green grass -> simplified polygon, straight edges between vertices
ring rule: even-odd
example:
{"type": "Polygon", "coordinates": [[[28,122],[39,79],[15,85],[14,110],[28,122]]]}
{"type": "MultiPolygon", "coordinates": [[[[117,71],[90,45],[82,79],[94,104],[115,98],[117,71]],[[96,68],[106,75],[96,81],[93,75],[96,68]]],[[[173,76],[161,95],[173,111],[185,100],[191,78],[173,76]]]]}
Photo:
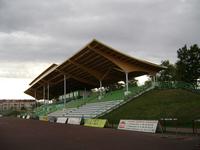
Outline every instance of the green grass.
{"type": "Polygon", "coordinates": [[[172,89],[170,90],[153,90],[131,101],[117,109],[101,117],[102,118],[108,119],[110,123],[118,124],[119,120],[122,119],[150,119],[171,118],[177,118],[179,119],[179,123],[184,126],[191,125],[191,122],[193,119],[200,118],[200,94],[193,93],[189,91],[178,89],[172,89]]]}

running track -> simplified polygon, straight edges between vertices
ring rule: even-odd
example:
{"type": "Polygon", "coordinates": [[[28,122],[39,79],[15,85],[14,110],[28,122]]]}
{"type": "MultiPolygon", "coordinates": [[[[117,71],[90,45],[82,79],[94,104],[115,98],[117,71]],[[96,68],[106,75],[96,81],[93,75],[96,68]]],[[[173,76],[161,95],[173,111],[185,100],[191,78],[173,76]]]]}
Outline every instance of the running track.
{"type": "Polygon", "coordinates": [[[61,124],[45,122],[33,120],[27,120],[15,118],[0,118],[0,150],[196,150],[200,149],[198,145],[200,143],[199,138],[194,136],[186,137],[179,137],[162,138],[160,134],[153,134],[143,133],[128,131],[124,131],[112,129],[108,129],[92,128],[81,126],[61,124]]]}

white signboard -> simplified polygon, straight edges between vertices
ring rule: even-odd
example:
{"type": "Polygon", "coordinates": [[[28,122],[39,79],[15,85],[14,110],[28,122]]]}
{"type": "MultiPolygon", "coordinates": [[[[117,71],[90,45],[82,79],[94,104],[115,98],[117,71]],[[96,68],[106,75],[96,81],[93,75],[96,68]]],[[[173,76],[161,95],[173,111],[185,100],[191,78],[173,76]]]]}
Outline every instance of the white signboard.
{"type": "Polygon", "coordinates": [[[56,122],[58,123],[62,123],[65,124],[67,120],[67,118],[65,117],[58,117],[56,122]]]}
{"type": "Polygon", "coordinates": [[[27,114],[26,119],[30,119],[30,115],[28,115],[27,114]]]}
{"type": "Polygon", "coordinates": [[[80,125],[81,121],[81,118],[69,118],[68,120],[68,124],[79,125],[80,125]]]}
{"type": "Polygon", "coordinates": [[[125,130],[138,131],[142,132],[146,132],[155,133],[158,125],[158,120],[120,120],[120,122],[118,126],[118,129],[125,130]]]}

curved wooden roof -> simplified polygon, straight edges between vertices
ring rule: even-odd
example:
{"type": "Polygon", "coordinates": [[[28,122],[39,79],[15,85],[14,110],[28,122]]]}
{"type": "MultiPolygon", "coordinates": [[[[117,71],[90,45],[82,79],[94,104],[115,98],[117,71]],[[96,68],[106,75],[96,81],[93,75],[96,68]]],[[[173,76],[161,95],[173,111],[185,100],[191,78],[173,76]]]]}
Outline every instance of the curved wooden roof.
{"type": "Polygon", "coordinates": [[[102,81],[104,86],[114,83],[118,81],[125,80],[125,76],[124,72],[129,72],[129,78],[131,78],[146,74],[154,74],[163,69],[165,69],[159,65],[158,65],[142,60],[129,56],[118,51],[94,39],[88,44],[74,55],[63,63],[59,65],[53,64],[43,72],[35,79],[30,83],[30,88],[25,91],[25,93],[34,97],[35,95],[35,91],[37,91],[37,99],[42,99],[43,86],[49,82],[50,88],[50,98],[56,97],[63,94],[63,88],[64,74],[67,78],[67,92],[84,89],[85,88],[89,89],[99,87],[99,81],[102,81]]]}

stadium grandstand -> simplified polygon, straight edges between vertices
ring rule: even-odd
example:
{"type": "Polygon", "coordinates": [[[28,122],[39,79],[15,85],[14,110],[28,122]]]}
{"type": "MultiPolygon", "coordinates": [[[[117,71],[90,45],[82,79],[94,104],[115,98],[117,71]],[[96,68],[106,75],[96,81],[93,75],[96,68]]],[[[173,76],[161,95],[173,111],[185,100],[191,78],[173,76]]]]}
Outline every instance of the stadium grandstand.
{"type": "Polygon", "coordinates": [[[106,113],[125,103],[130,98],[139,95],[152,88],[153,84],[138,87],[136,86],[131,86],[130,82],[135,80],[133,78],[143,75],[150,75],[153,81],[157,80],[155,78],[156,73],[165,68],[162,67],[162,66],[132,57],[122,53],[94,39],[70,58],[59,65],[53,64],[45,70],[30,83],[30,87],[24,92],[38,100],[42,99],[45,100],[53,100],[53,104],[43,105],[35,109],[34,111],[37,116],[56,116],[77,117],[94,118],[106,113]],[[124,88],[111,88],[116,86],[119,81],[124,81],[124,88]],[[99,89],[95,91],[91,92],[93,89],[99,89]]]}

